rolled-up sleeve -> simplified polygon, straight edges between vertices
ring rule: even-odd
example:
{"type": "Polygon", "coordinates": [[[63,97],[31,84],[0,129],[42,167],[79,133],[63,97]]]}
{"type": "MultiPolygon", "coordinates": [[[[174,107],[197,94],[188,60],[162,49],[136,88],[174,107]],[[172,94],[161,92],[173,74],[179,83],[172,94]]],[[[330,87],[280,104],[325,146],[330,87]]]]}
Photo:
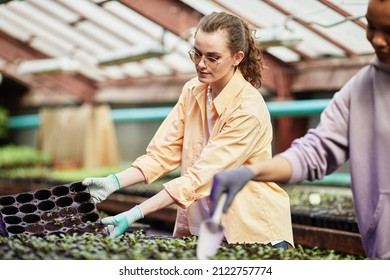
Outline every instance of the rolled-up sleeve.
{"type": "Polygon", "coordinates": [[[308,133],[302,138],[294,140],[290,148],[280,154],[288,160],[292,167],[292,175],[289,182],[293,183],[300,182],[306,179],[312,181],[321,179],[326,175],[331,173],[343,164],[348,158],[348,124],[349,120],[348,103],[348,94],[342,94],[350,89],[347,87],[336,94],[331,102],[326,108],[321,115],[321,120],[318,126],[313,129],[309,129],[308,133]]]}
{"type": "Polygon", "coordinates": [[[134,161],[132,165],[142,171],[146,179],[146,183],[150,183],[164,175],[176,169],[181,163],[185,115],[184,106],[181,95],[178,102],[160,126],[146,150],[146,154],[141,156],[134,161]]]}

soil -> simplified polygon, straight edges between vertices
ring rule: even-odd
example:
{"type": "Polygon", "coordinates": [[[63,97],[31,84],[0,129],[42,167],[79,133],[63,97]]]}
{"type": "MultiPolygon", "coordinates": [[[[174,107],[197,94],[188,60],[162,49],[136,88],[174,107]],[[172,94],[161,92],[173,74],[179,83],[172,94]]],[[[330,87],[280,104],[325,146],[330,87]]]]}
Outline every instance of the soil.
{"type": "Polygon", "coordinates": [[[77,214],[77,210],[75,208],[67,207],[65,208],[64,208],[59,211],[59,215],[62,217],[67,217],[72,215],[76,215],[77,214]]]}
{"type": "Polygon", "coordinates": [[[42,225],[36,224],[32,224],[27,226],[26,227],[26,231],[31,233],[34,234],[38,234],[43,232],[44,231],[44,227],[42,225]]]}
{"type": "Polygon", "coordinates": [[[66,219],[62,222],[62,223],[64,227],[71,228],[74,226],[72,225],[77,225],[81,223],[81,220],[77,218],[68,218],[66,219]]]}
{"type": "Polygon", "coordinates": [[[85,231],[83,232],[95,233],[99,232],[103,232],[103,230],[105,226],[103,224],[97,223],[93,223],[95,224],[87,224],[87,226],[81,230],[85,231]]]}
{"type": "Polygon", "coordinates": [[[44,212],[41,217],[43,220],[48,221],[53,221],[55,219],[59,218],[59,213],[55,211],[50,211],[48,212],[44,212]]]}
{"type": "Polygon", "coordinates": [[[45,229],[51,231],[56,231],[58,230],[62,227],[61,223],[53,222],[51,222],[45,225],[45,229]]]}

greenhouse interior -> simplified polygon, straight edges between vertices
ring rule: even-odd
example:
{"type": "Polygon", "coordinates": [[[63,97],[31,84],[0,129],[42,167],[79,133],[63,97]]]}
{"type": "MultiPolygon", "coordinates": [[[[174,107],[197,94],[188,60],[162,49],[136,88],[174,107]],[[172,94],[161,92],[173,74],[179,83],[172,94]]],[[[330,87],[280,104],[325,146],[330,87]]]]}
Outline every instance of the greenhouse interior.
{"type": "MultiPolygon", "coordinates": [[[[164,190],[164,184],[183,176],[181,166],[149,183],[140,183],[116,191],[98,204],[93,201],[89,188],[81,183],[86,178],[103,178],[131,167],[134,161],[144,155],[156,132],[177,103],[187,82],[197,76],[196,68],[187,53],[193,48],[197,27],[203,17],[214,12],[225,12],[243,18],[252,28],[256,45],[261,48],[264,66],[262,84],[258,90],[268,108],[272,127],[272,155],[278,154],[289,148],[291,144],[320,122],[320,116],[335,94],[361,69],[372,61],[375,51],[366,37],[368,0],[246,0],[242,1],[224,0],[40,0],[10,1],[0,0],[0,259],[197,259],[198,235],[174,237],[173,233],[179,205],[175,203],[146,215],[129,226],[120,238],[112,239],[100,220],[129,210],[164,190]]],[[[348,160],[332,173],[319,180],[278,184],[289,196],[294,247],[284,250],[256,242],[221,242],[213,259],[367,259],[356,219],[348,160]]],[[[206,187],[211,189],[211,178],[206,187]]]]}

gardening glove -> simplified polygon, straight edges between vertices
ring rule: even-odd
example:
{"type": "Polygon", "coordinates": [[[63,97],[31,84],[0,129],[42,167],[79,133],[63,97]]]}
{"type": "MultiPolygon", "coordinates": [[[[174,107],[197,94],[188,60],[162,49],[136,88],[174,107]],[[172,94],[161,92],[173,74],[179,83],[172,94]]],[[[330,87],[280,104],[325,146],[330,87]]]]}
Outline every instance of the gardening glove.
{"type": "Polygon", "coordinates": [[[210,198],[212,203],[211,212],[213,214],[218,201],[223,193],[227,193],[227,198],[223,208],[223,211],[225,214],[228,210],[233,200],[236,195],[250,180],[254,178],[253,172],[247,167],[243,166],[230,170],[218,173],[214,176],[210,198]]]}
{"type": "Polygon", "coordinates": [[[111,194],[116,191],[120,189],[120,184],[118,179],[116,175],[112,174],[106,177],[96,178],[87,178],[83,180],[82,185],[83,185],[87,186],[92,197],[93,201],[95,204],[99,203],[104,200],[111,194]]]}
{"type": "Polygon", "coordinates": [[[112,217],[107,217],[102,219],[101,221],[104,225],[108,225],[106,228],[106,232],[108,233],[110,237],[116,238],[123,234],[130,225],[136,221],[144,217],[143,213],[140,207],[137,205],[129,210],[112,217]]]}

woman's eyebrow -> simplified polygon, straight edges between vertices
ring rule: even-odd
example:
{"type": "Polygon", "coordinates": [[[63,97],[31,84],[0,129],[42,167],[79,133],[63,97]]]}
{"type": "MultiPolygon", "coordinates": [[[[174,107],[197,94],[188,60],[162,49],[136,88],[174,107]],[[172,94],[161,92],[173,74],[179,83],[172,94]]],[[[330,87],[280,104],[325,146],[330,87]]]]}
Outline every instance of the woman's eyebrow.
{"type": "MultiPolygon", "coordinates": [[[[223,55],[218,52],[208,52],[204,55],[212,56],[214,55],[215,56],[219,56],[223,55]]],[[[195,46],[194,49],[198,54],[199,54],[203,55],[203,53],[199,51],[195,46]]]]}

